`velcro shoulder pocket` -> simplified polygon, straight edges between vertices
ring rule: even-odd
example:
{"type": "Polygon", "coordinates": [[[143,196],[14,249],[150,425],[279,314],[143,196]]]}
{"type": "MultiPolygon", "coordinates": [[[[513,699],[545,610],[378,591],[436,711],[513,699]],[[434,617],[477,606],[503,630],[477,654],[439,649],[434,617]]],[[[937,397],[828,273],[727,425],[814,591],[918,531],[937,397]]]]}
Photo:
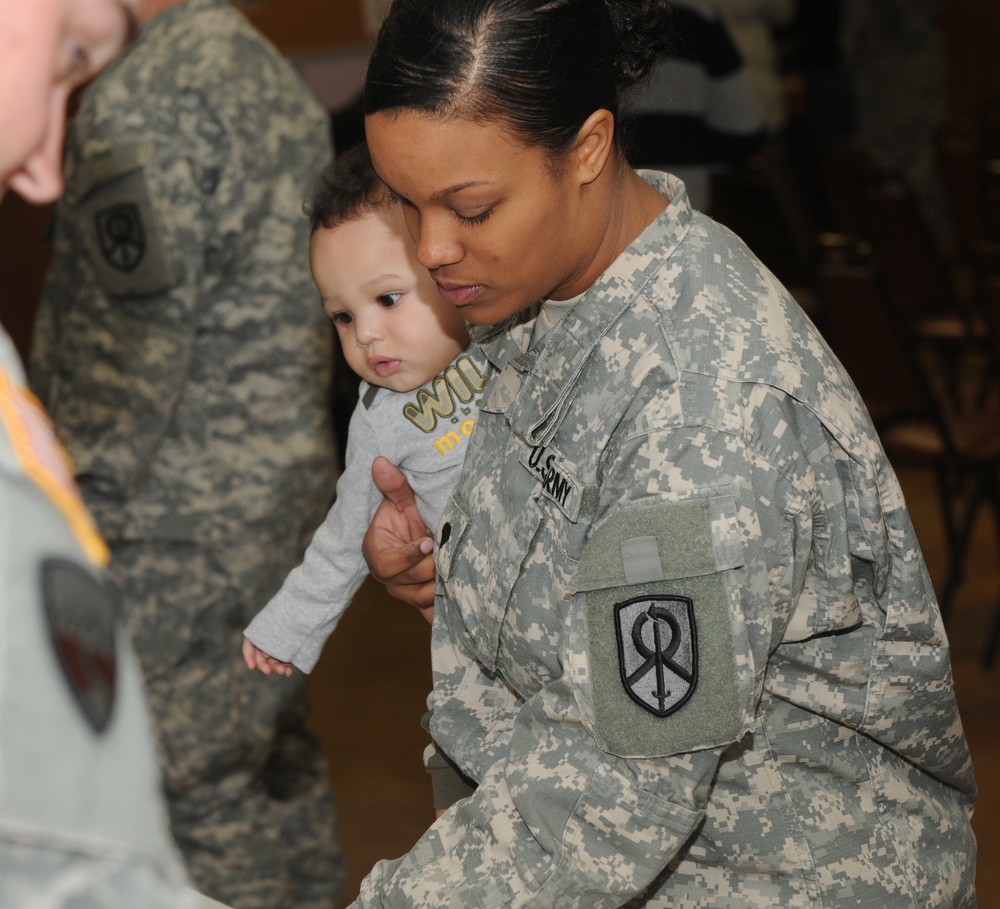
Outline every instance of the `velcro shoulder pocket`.
{"type": "Polygon", "coordinates": [[[84,245],[98,283],[108,296],[145,296],[160,293],[176,285],[182,276],[177,236],[166,200],[153,198],[148,181],[147,155],[139,148],[116,151],[113,155],[102,156],[84,166],[77,184],[84,187],[77,201],[77,215],[84,245]]]}
{"type": "Polygon", "coordinates": [[[578,586],[586,601],[587,647],[595,734],[609,752],[625,757],[653,757],[724,745],[739,738],[742,728],[736,660],[741,623],[734,620],[735,589],[724,573],[744,565],[734,495],[728,487],[685,500],[629,509],[616,514],[593,533],[582,555],[578,586]]]}

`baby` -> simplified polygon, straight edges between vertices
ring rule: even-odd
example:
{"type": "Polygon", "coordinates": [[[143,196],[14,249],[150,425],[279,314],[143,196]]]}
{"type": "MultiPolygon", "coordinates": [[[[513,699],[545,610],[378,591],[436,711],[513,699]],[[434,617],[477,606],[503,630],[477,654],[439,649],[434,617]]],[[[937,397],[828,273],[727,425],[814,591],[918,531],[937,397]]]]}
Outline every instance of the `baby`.
{"type": "Polygon", "coordinates": [[[338,482],[336,500],[309,546],[300,565],[290,573],[279,591],[244,631],[243,655],[248,668],[290,676],[294,666],[307,673],[314,667],[325,642],[369,571],[361,551],[363,536],[382,497],[371,478],[371,461],[383,454],[406,474],[426,524],[433,529],[461,469],[467,438],[474,426],[485,381],[484,361],[459,311],[443,301],[429,273],[418,262],[399,207],[375,174],[364,144],[339,157],[324,173],[305,207],[311,222],[310,265],[325,310],[335,325],[348,366],[361,377],[359,399],[350,421],[344,471],[338,482]]]}

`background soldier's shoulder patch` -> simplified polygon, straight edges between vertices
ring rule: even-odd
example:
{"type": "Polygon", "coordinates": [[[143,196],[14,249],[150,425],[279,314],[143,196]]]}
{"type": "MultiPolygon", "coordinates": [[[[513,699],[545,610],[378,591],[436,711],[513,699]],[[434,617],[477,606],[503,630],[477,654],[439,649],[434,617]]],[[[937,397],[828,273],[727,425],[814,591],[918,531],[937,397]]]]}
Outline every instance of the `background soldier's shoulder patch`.
{"type": "Polygon", "coordinates": [[[163,292],[177,284],[183,273],[177,249],[177,231],[169,208],[154,201],[163,193],[149,186],[151,170],[145,163],[151,154],[140,148],[124,148],[89,162],[77,181],[88,188],[80,193],[76,206],[84,245],[96,279],[105,293],[111,296],[145,296],[163,292]]]}
{"type": "Polygon", "coordinates": [[[117,203],[97,211],[94,215],[94,227],[97,238],[97,243],[105,262],[111,267],[125,273],[133,272],[142,263],[146,249],[146,240],[142,216],[137,205],[130,203],[117,203]]]}
{"type": "Polygon", "coordinates": [[[732,617],[727,583],[722,572],[742,564],[742,552],[730,543],[712,538],[713,513],[736,506],[731,494],[726,497],[702,498],[638,509],[616,515],[594,533],[581,558],[579,587],[586,597],[586,621],[595,731],[608,751],[626,757],[654,757],[728,744],[742,733],[732,617]]]}
{"type": "Polygon", "coordinates": [[[117,679],[117,663],[116,640],[117,610],[113,599],[105,587],[81,566],[64,559],[51,558],[44,561],[41,567],[41,585],[49,631],[55,654],[71,691],[89,724],[99,733],[107,728],[113,711],[117,679]]]}

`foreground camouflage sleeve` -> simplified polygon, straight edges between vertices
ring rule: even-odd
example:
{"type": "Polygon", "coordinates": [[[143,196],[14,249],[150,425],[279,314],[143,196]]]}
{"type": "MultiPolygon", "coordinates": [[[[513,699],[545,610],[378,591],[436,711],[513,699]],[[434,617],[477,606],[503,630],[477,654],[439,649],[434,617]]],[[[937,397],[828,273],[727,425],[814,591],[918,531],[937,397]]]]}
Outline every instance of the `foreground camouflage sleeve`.
{"type": "Polygon", "coordinates": [[[45,413],[24,389],[20,361],[7,335],[0,329],[0,878],[0,905],[5,907],[140,906],[155,909],[198,909],[169,829],[140,669],[103,571],[108,552],[77,493],[45,413]],[[38,772],[41,755],[47,758],[45,773],[38,772]]]}

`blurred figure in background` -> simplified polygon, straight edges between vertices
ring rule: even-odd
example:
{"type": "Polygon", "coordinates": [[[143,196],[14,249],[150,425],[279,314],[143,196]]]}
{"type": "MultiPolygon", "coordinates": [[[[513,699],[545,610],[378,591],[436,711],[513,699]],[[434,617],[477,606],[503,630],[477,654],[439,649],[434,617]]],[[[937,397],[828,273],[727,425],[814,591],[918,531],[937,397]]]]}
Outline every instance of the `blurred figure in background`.
{"type": "Polygon", "coordinates": [[[791,22],[795,13],[795,0],[713,0],[714,5],[728,29],[745,62],[754,88],[754,92],[763,127],[770,136],[780,135],[785,125],[788,113],[784,87],[779,65],[779,53],[776,34],[791,22]]]}
{"type": "Polygon", "coordinates": [[[660,55],[650,79],[635,90],[626,107],[625,134],[630,163],[635,167],[667,170],[684,180],[693,208],[711,212],[711,175],[735,169],[746,163],[761,148],[765,135],[750,75],[740,52],[726,26],[709,3],[698,0],[676,0],[671,5],[667,51],[660,55]]]}
{"type": "Polygon", "coordinates": [[[31,377],[75,463],[79,487],[111,549],[110,575],[119,594],[144,673],[160,747],[172,829],[198,890],[238,909],[332,909],[343,872],[325,763],[305,724],[307,708],[300,679],[268,680],[245,671],[240,656],[242,630],[298,561],[331,500],[336,465],[328,402],[332,359],[331,328],[315,296],[308,267],[309,225],[301,206],[314,176],[332,158],[328,117],[289,63],[225,0],[148,0],[141,13],[142,30],[132,50],[86,89],[66,141],[67,190],[57,209],[53,260],[38,318],[31,377]]]}
{"type": "MultiPolygon", "coordinates": [[[[108,552],[82,502],[44,412],[25,388],[21,363],[7,334],[0,328],[0,906],[93,907],[97,909],[193,909],[197,904],[169,833],[140,673],[113,600],[102,580],[108,552]]],[[[136,26],[134,3],[105,0],[0,0],[0,199],[9,187],[34,204],[52,203],[63,187],[60,162],[66,102],[72,90],[92,77],[126,46],[136,26]]]]}
{"type": "MultiPolygon", "coordinates": [[[[780,35],[781,63],[788,107],[788,117],[784,131],[783,140],[807,205],[819,230],[844,231],[846,226],[839,223],[831,210],[823,174],[825,159],[831,151],[838,151],[855,144],[857,130],[854,97],[850,74],[845,63],[843,41],[844,0],[797,0],[795,16],[780,35]]],[[[842,186],[837,191],[845,191],[850,187],[842,186]]]]}
{"type": "Polygon", "coordinates": [[[947,120],[947,59],[940,26],[950,0],[844,0],[844,31],[845,61],[851,76],[857,111],[858,138],[880,168],[901,173],[913,188],[925,220],[941,241],[951,235],[951,224],[945,195],[936,166],[933,135],[947,120]]]}

